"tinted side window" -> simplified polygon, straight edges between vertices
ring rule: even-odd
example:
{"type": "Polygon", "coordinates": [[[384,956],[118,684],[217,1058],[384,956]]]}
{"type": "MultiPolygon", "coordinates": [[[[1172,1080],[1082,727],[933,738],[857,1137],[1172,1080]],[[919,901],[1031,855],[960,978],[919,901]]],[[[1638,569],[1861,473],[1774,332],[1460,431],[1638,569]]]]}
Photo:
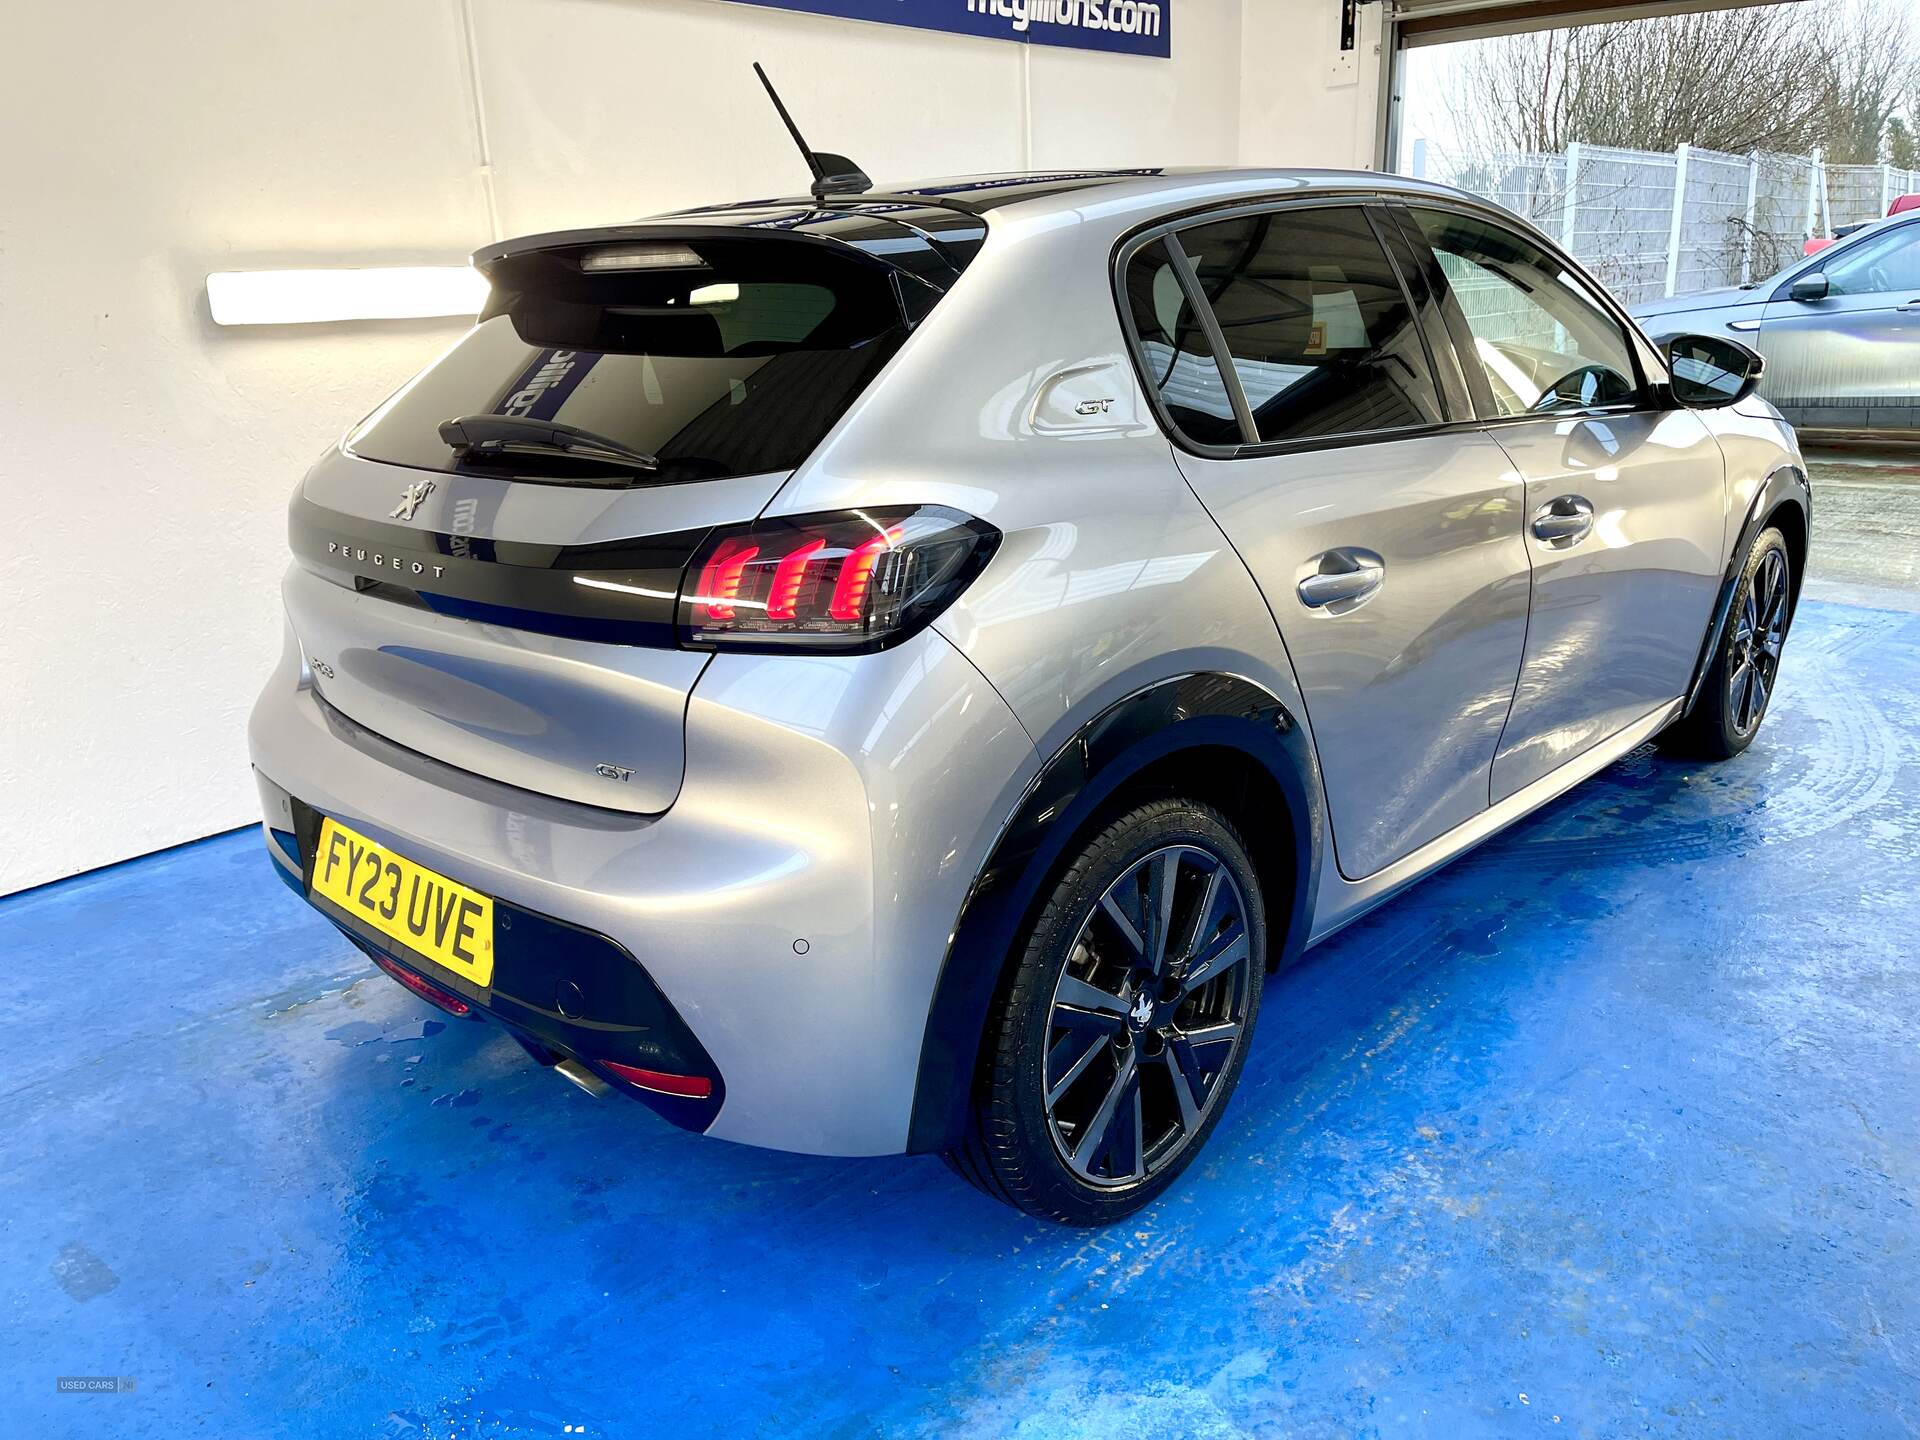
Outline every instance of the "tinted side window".
{"type": "Polygon", "coordinates": [[[1260,439],[1266,442],[1411,427],[1439,422],[1441,416],[1427,355],[1400,281],[1360,208],[1275,211],[1215,222],[1178,233],[1218,319],[1260,439]]]}
{"type": "Polygon", "coordinates": [[[1513,232],[1471,217],[1415,208],[1412,215],[1435,252],[1472,337],[1474,354],[1491,390],[1498,415],[1545,413],[1632,402],[1639,394],[1631,348],[1625,334],[1585,282],[1544,251],[1513,232]]]}
{"type": "Polygon", "coordinates": [[[1909,225],[1891,234],[1862,243],[1853,250],[1823,267],[1831,295],[1859,295],[1898,291],[1920,296],[1920,225],[1909,225]]]}
{"type": "Polygon", "coordinates": [[[1232,402],[1200,322],[1189,304],[1163,244],[1157,241],[1141,249],[1129,262],[1124,279],[1127,301],[1140,344],[1143,366],[1172,422],[1193,442],[1228,447],[1243,442],[1232,402]]]}

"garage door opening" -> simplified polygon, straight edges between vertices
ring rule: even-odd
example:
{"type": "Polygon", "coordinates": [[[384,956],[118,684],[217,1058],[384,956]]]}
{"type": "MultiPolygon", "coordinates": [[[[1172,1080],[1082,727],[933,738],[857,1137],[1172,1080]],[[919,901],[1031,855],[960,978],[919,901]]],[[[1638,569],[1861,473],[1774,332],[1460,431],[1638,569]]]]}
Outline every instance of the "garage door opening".
{"type": "Polygon", "coordinates": [[[1920,21],[1899,0],[1827,0],[1626,18],[1647,10],[1558,5],[1462,7],[1415,1],[1399,20],[1388,144],[1389,168],[1461,187],[1516,211],[1553,236],[1630,305],[1764,280],[1821,243],[1882,217],[1919,189],[1920,21]]]}

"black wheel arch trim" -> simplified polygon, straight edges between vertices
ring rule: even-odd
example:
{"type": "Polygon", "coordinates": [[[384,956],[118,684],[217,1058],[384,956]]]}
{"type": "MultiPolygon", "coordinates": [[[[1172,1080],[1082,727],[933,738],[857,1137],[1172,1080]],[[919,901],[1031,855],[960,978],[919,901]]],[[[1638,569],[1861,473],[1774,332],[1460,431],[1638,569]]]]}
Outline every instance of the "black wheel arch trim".
{"type": "MultiPolygon", "coordinates": [[[[1699,698],[1731,614],[1734,595],[1751,548],[1761,532],[1782,507],[1797,507],[1805,534],[1811,542],[1811,483],[1803,470],[1793,465],[1784,465],[1771,472],[1751,501],[1735,544],[1731,549],[1710,622],[1697,659],[1681,715],[1690,714],[1699,698]]],[[[1791,576],[1787,620],[1790,627],[1803,584],[1804,561],[1791,576]]]]}
{"type": "Polygon", "coordinates": [[[1285,798],[1288,849],[1293,861],[1291,905],[1285,919],[1269,916],[1269,965],[1286,965],[1299,955],[1309,931],[1324,831],[1320,785],[1310,738],[1291,708],[1252,680],[1217,672],[1195,672],[1163,680],[1116,701],[1085,724],[1047,760],[1007,820],[963,903],[929,1005],[917,1073],[907,1147],[910,1154],[951,1149],[962,1137],[989,1010],[1022,927],[1071,842],[1121,787],[1159,761],[1198,747],[1228,748],[1246,756],[1271,776],[1285,798]]]}

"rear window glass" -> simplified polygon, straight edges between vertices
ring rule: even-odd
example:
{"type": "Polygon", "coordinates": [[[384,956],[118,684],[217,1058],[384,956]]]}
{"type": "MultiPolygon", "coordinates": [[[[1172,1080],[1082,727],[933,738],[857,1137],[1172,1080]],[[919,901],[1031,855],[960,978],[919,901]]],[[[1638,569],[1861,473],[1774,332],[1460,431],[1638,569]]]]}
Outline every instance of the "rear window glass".
{"type": "MultiPolygon", "coordinates": [[[[499,416],[554,423],[656,458],[659,468],[633,476],[634,483],[659,484],[790,469],[806,457],[903,341],[908,330],[900,286],[924,288],[879,267],[841,258],[820,246],[762,240],[705,243],[684,268],[584,274],[577,256],[540,255],[516,258],[495,275],[490,313],[449,352],[367,419],[346,442],[351,452],[366,458],[422,468],[524,478],[604,483],[617,466],[552,453],[458,454],[440,433],[447,420],[499,416]]],[[[924,314],[928,297],[909,299],[924,314]]]]}
{"type": "Polygon", "coordinates": [[[1216,315],[1262,443],[1435,424],[1441,414],[1424,345],[1398,278],[1360,208],[1259,213],[1199,226],[1178,234],[1216,315]]]}

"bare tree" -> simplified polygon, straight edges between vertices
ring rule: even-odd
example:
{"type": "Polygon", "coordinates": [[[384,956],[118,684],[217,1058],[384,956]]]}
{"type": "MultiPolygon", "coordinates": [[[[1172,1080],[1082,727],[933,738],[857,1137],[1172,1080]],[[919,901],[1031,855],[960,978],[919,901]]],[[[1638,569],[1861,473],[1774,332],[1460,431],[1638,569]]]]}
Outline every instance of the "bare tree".
{"type": "Polygon", "coordinates": [[[1824,5],[1771,5],[1515,35],[1473,44],[1460,61],[1448,105],[1456,131],[1488,154],[1556,153],[1572,142],[1653,151],[1667,151],[1682,143],[1719,151],[1804,153],[1820,147],[1834,163],[1878,162],[1920,61],[1910,10],[1904,0],[1832,0],[1824,5]]]}
{"type": "Polygon", "coordinates": [[[1827,54],[1828,88],[1820,142],[1829,163],[1872,164],[1881,162],[1898,134],[1894,126],[1911,103],[1909,90],[1916,69],[1920,69],[1920,51],[1908,5],[1884,0],[1865,0],[1823,12],[1819,21],[1822,44],[1827,54]]]}
{"type": "Polygon", "coordinates": [[[1792,6],[1763,6],[1749,9],[1684,15],[1503,37],[1476,45],[1459,66],[1450,106],[1457,131],[1498,152],[1554,153],[1574,142],[1647,150],[1670,150],[1682,142],[1729,152],[1810,150],[1816,143],[1832,93],[1827,52],[1821,36],[1792,6]]]}
{"type": "MultiPolygon", "coordinates": [[[[1906,117],[1896,117],[1889,123],[1888,148],[1888,162],[1896,167],[1909,170],[1920,168],[1920,141],[1916,140],[1914,123],[1906,117]]],[[[1909,115],[1914,114],[1919,107],[1910,106],[1909,115]]]]}
{"type": "Polygon", "coordinates": [[[1920,147],[1920,13],[1913,0],[1810,0],[1806,2],[1529,33],[1464,44],[1448,57],[1434,96],[1449,113],[1439,177],[1495,200],[1559,235],[1607,286],[1632,299],[1768,274],[1796,254],[1811,225],[1856,220],[1878,211],[1884,181],[1871,171],[1832,169],[1885,162],[1910,168],[1920,147]],[[1678,145],[1740,157],[1759,151],[1755,165],[1701,155],[1685,168],[1671,157],[1678,145]],[[1830,168],[1822,173],[1807,158],[1818,150],[1830,168]],[[1576,167],[1569,148],[1584,146],[1576,167]]]}

